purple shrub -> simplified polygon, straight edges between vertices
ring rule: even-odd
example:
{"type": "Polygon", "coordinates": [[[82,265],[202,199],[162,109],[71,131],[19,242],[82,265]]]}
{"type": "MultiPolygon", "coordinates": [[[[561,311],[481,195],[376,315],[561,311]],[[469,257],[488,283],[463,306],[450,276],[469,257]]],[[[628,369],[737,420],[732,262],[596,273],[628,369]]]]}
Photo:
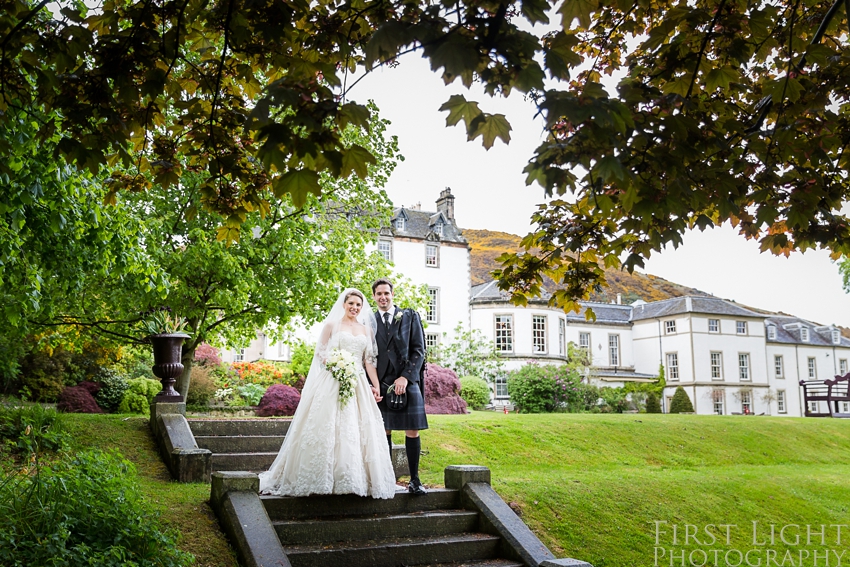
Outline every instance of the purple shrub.
{"type": "Polygon", "coordinates": [[[425,382],[425,388],[426,414],[467,414],[467,403],[459,396],[460,382],[454,371],[429,363],[426,365],[425,382]]]}
{"type": "Polygon", "coordinates": [[[203,343],[196,348],[194,356],[194,361],[201,365],[216,367],[222,364],[222,361],[219,355],[219,349],[216,348],[206,343],[203,343]]]}
{"type": "Polygon", "coordinates": [[[102,388],[102,384],[97,382],[87,381],[82,381],[77,386],[82,388],[89,392],[92,396],[96,396],[96,395],[102,388]]]}
{"type": "Polygon", "coordinates": [[[258,416],[266,417],[271,416],[290,416],[294,414],[301,397],[299,392],[294,387],[283,384],[273,384],[267,389],[260,402],[256,411],[258,416]]]}
{"type": "Polygon", "coordinates": [[[66,387],[61,393],[58,399],[57,410],[72,413],[103,413],[103,411],[97,404],[93,396],[86,387],[80,386],[75,386],[71,387],[66,387]]]}

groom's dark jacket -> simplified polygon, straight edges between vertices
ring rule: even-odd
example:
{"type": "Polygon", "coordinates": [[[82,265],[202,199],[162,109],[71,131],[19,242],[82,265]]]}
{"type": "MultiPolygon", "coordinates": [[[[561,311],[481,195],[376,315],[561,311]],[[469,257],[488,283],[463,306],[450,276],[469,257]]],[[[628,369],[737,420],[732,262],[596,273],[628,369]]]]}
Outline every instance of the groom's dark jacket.
{"type": "Polygon", "coordinates": [[[391,312],[391,324],[388,330],[379,311],[374,312],[377,320],[377,333],[376,340],[378,349],[377,370],[379,379],[382,383],[389,384],[395,381],[398,377],[403,376],[411,382],[417,382],[424,398],[425,350],[423,328],[419,315],[414,309],[400,309],[394,306],[391,312]]]}

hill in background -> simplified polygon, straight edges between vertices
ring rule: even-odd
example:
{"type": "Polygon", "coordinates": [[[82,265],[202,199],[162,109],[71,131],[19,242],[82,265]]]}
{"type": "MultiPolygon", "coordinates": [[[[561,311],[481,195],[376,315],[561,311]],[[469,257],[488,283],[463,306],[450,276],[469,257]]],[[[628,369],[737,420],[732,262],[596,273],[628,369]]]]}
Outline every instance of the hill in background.
{"type": "MultiPolygon", "coordinates": [[[[607,302],[616,301],[617,294],[621,294],[623,303],[631,303],[639,299],[649,302],[687,295],[696,296],[712,296],[710,294],[691,287],[683,286],[655,276],[636,272],[632,273],[617,269],[606,269],[606,277],[610,286],[600,294],[593,294],[591,301],[607,302]]],[[[496,260],[502,253],[518,251],[520,247],[521,237],[513,234],[487,230],[463,229],[463,234],[470,244],[471,281],[473,286],[492,280],[491,271],[500,267],[500,263],[496,260]]],[[[544,286],[554,290],[554,283],[550,281],[544,286]]]]}

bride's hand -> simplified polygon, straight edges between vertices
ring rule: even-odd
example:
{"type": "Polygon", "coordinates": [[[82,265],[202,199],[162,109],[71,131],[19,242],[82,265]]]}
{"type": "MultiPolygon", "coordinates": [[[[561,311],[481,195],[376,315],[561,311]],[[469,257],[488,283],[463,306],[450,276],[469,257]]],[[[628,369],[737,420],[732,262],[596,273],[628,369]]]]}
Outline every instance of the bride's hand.
{"type": "Polygon", "coordinates": [[[371,386],[372,393],[376,403],[380,402],[383,398],[380,394],[379,390],[373,386],[371,386]]]}

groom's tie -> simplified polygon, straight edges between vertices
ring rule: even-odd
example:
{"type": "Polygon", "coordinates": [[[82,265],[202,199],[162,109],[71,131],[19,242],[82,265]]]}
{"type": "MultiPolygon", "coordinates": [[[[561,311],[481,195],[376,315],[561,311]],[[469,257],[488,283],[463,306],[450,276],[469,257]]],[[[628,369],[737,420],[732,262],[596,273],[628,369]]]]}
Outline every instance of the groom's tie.
{"type": "Polygon", "coordinates": [[[390,316],[389,312],[384,312],[383,314],[383,318],[386,328],[389,329],[390,325],[390,316]]]}

